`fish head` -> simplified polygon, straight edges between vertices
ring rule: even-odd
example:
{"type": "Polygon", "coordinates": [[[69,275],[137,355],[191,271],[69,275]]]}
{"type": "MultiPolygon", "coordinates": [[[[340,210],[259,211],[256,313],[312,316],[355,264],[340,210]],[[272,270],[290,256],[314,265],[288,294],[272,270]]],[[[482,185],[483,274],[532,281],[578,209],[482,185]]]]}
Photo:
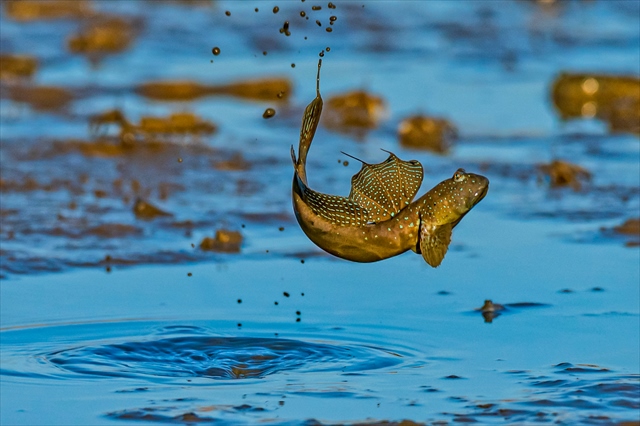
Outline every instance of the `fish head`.
{"type": "Polygon", "coordinates": [[[457,224],[465,214],[469,212],[472,208],[482,200],[488,191],[489,183],[488,179],[483,176],[467,172],[461,168],[456,171],[452,177],[441,182],[424,196],[428,198],[427,205],[434,204],[430,209],[431,216],[431,222],[439,224],[450,223],[457,224]]]}
{"type": "Polygon", "coordinates": [[[415,251],[421,253],[426,262],[433,267],[438,267],[444,258],[451,240],[452,229],[456,226],[469,211],[485,197],[488,191],[489,181],[486,177],[472,173],[468,173],[463,169],[458,169],[452,177],[441,182],[416,202],[421,209],[420,218],[420,235],[415,251]]]}
{"type": "Polygon", "coordinates": [[[472,173],[467,173],[464,169],[459,168],[449,181],[449,183],[452,205],[453,210],[460,215],[464,215],[483,199],[487,194],[489,186],[489,180],[484,176],[472,173]]]}

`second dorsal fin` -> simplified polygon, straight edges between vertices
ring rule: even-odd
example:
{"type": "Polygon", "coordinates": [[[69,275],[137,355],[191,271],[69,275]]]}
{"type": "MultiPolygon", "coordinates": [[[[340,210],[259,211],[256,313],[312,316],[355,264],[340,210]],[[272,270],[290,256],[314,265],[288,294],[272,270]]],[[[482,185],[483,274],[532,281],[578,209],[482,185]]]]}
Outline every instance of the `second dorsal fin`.
{"type": "Polygon", "coordinates": [[[389,156],[383,163],[373,164],[363,163],[360,171],[352,177],[349,199],[367,211],[369,222],[378,222],[386,220],[393,216],[409,204],[415,196],[422,182],[423,176],[423,167],[417,160],[407,161],[401,160],[391,152],[389,156]]]}
{"type": "Polygon", "coordinates": [[[306,170],[306,162],[307,154],[319,123],[323,106],[323,101],[321,97],[319,89],[320,75],[322,61],[320,58],[318,65],[318,69],[316,85],[316,97],[306,108],[303,117],[303,122],[301,127],[297,161],[292,148],[292,159],[294,159],[294,165],[300,179],[307,185],[306,170]]]}

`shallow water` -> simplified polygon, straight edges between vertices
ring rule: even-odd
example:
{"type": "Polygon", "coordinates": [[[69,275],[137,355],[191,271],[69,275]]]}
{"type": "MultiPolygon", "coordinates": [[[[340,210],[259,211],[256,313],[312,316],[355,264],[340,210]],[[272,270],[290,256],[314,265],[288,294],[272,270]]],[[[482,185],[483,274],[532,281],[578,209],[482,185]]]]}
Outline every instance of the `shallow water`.
{"type": "Polygon", "coordinates": [[[640,75],[638,2],[560,2],[547,6],[528,1],[484,2],[336,2],[336,9],[311,10],[310,2],[280,2],[278,14],[265,2],[93,2],[93,7],[143,22],[126,51],[91,58],[67,52],[65,39],[81,27],[80,19],[18,21],[4,9],[0,18],[1,53],[34,54],[41,62],[31,84],[66,87],[74,96],[64,109],[40,110],[11,97],[12,82],[3,81],[0,102],[2,190],[0,420],[3,424],[115,424],[212,423],[333,424],[389,421],[547,424],[610,424],[640,420],[640,235],[616,233],[612,228],[640,215],[640,146],[635,133],[610,133],[605,123],[590,118],[561,122],[550,100],[551,82],[562,71],[640,75]],[[320,87],[324,98],[361,88],[386,100],[386,114],[377,129],[340,133],[320,125],[309,159],[309,180],[315,190],[344,195],[358,166],[339,151],[376,163],[387,157],[380,147],[422,162],[426,175],[420,195],[461,166],[490,178],[490,194],[455,228],[451,250],[440,268],[432,269],[413,253],[372,264],[356,264],[334,258],[314,246],[300,230],[291,211],[289,146],[297,142],[303,107],[313,99],[318,52],[326,47],[320,87]],[[207,86],[263,77],[287,77],[294,92],[274,101],[212,95],[182,102],[153,101],[133,90],[149,80],[193,80],[207,86]],[[213,135],[147,138],[123,149],[116,124],[91,131],[90,117],[118,107],[132,124],[143,118],[189,111],[219,127],[213,135]],[[460,134],[446,156],[400,147],[395,131],[400,120],[419,111],[450,119],[460,134]],[[560,158],[588,169],[593,177],[578,190],[551,187],[537,166],[560,158]],[[238,230],[243,238],[239,254],[199,250],[199,242],[219,229],[238,230]],[[138,197],[172,214],[144,220],[132,211],[138,197]],[[505,307],[491,316],[477,310],[487,298],[505,307]],[[288,19],[291,37],[277,32],[288,19]],[[276,109],[275,117],[262,118],[267,107],[276,109]],[[338,18],[326,33],[331,14],[338,18]]]}

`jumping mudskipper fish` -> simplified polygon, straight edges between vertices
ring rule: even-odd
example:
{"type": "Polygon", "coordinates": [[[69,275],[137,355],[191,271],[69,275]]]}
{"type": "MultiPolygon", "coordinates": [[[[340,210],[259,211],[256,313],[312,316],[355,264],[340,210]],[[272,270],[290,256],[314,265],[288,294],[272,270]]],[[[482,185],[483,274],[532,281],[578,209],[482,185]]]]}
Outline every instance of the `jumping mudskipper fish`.
{"type": "Polygon", "coordinates": [[[490,183],[486,177],[458,169],[452,177],[441,182],[416,201],[412,201],[422,183],[423,177],[423,167],[417,160],[403,161],[391,152],[385,162],[374,164],[363,162],[361,170],[352,177],[350,195],[346,197],[323,194],[309,188],[306,173],[306,158],[320,119],[323,103],[319,89],[321,60],[319,60],[316,82],[316,98],[306,107],[303,118],[297,159],[292,145],[291,152],[294,168],[292,195],[293,206],[297,221],[308,238],[322,249],[338,257],[357,262],[373,262],[389,258],[410,250],[422,255],[425,261],[434,268],[440,265],[446,253],[451,240],[452,230],[472,208],[484,198],[490,183]]]}

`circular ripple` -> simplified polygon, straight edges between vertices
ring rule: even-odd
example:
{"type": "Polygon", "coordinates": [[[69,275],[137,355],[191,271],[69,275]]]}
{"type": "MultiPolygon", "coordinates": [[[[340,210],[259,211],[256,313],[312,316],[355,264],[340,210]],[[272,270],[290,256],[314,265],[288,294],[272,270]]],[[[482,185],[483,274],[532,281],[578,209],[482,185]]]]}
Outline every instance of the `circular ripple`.
{"type": "Polygon", "coordinates": [[[202,377],[216,379],[260,378],[283,371],[363,371],[393,366],[402,362],[402,356],[377,348],[362,346],[344,346],[287,339],[239,337],[216,337],[201,333],[145,340],[141,339],[124,342],[71,348],[41,355],[42,359],[65,371],[85,375],[116,377],[202,377]]]}

